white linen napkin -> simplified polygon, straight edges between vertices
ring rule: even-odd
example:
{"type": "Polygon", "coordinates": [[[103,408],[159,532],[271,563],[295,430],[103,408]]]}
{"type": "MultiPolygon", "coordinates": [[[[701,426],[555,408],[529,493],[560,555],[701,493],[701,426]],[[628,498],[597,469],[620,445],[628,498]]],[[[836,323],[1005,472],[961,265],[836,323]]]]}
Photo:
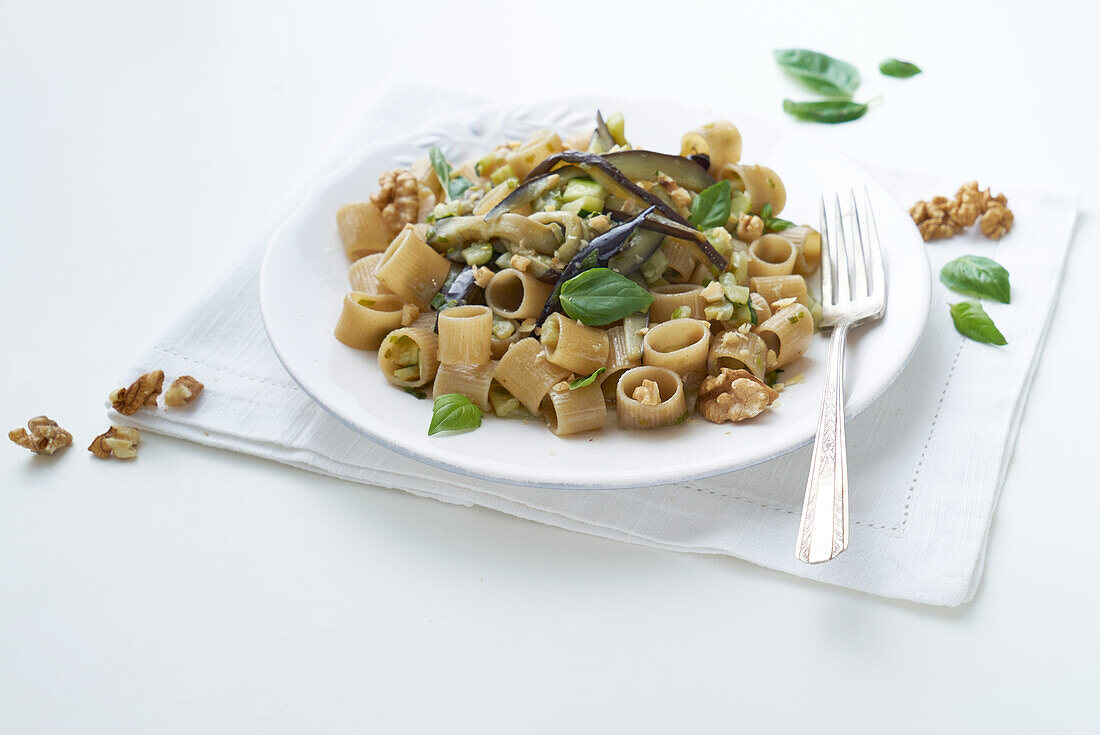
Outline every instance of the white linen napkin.
{"type": "MultiPolygon", "coordinates": [[[[940,605],[957,605],[972,599],[980,579],[990,524],[1057,292],[1077,213],[1076,195],[1033,189],[1004,188],[1017,219],[1011,235],[995,243],[972,233],[927,246],[934,275],[950,259],[968,253],[987,255],[1001,262],[1012,274],[1012,305],[984,304],[1010,344],[996,348],[963,339],[953,328],[946,304],[963,299],[935,282],[929,323],[914,358],[894,385],[874,405],[848,423],[849,469],[856,489],[851,496],[850,548],[833,562],[808,567],[795,559],[794,544],[811,452],[810,446],[749,469],[686,484],[623,490],[569,491],[510,486],[449,473],[394,453],[353,432],[312,402],[292,381],[270,347],[259,315],[258,276],[263,248],[274,227],[302,197],[307,180],[245,250],[245,256],[223,282],[169,329],[134,364],[130,378],[151,369],[163,369],[169,378],[190,373],[206,384],[205,395],[187,410],[141,411],[129,418],[111,414],[111,420],[205,444],[240,451],[328,475],[464,505],[478,505],[558,527],[670,550],[725,554],[804,577],[881,595],[940,605]],[[1033,257],[1040,244],[1044,257],[1033,257]]],[[[320,171],[330,170],[366,140],[402,133],[435,110],[470,106],[470,98],[430,90],[399,92],[371,111],[320,171]]],[[[872,170],[902,203],[954,191],[960,183],[888,171],[872,170]]]]}

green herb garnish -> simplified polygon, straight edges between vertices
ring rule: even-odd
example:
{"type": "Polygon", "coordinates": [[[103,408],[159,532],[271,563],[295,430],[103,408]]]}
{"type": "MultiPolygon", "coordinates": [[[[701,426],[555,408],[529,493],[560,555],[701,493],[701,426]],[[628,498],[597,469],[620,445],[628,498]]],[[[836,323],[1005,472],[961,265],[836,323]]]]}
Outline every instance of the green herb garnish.
{"type": "Polygon", "coordinates": [[[569,382],[569,389],[572,390],[582,388],[590,385],[602,374],[607,371],[605,367],[599,367],[590,375],[584,378],[575,380],[569,382]]]}
{"type": "Polygon", "coordinates": [[[689,222],[700,230],[704,230],[723,225],[728,221],[731,211],[731,189],[729,180],[722,180],[702,190],[692,201],[689,222]]]}
{"type": "Polygon", "coordinates": [[[442,432],[461,431],[474,429],[480,426],[482,421],[482,412],[466,395],[455,393],[448,393],[435,398],[433,405],[433,410],[428,432],[429,436],[442,432]]]}
{"type": "Polygon", "coordinates": [[[790,227],[794,226],[794,223],[783,219],[772,217],[772,205],[768,203],[763,206],[760,216],[763,222],[765,230],[771,232],[780,232],[790,227]]]}
{"type": "Polygon", "coordinates": [[[783,103],[784,111],[801,120],[833,124],[855,120],[863,116],[868,111],[868,104],[840,99],[809,102],[796,102],[786,98],[783,103]]]}
{"type": "Polygon", "coordinates": [[[817,52],[804,49],[783,49],[774,51],[774,58],[784,71],[812,91],[826,96],[850,99],[860,84],[860,75],[856,67],[848,63],[817,52]]]}
{"type": "Polygon", "coordinates": [[[632,280],[607,268],[599,267],[584,271],[563,284],[559,296],[562,307],[568,316],[588,326],[602,326],[618,320],[636,312],[646,310],[653,301],[653,296],[632,280]]]}
{"type": "Polygon", "coordinates": [[[966,255],[950,261],[941,269],[940,280],[949,288],[964,295],[979,298],[986,298],[1005,303],[1010,303],[1010,287],[1008,270],[995,261],[984,256],[966,255]]]}
{"type": "Polygon", "coordinates": [[[950,305],[950,313],[957,331],[964,336],[981,343],[999,345],[1006,345],[1007,341],[980,304],[975,301],[967,301],[950,305]]]}
{"type": "Polygon", "coordinates": [[[423,399],[427,398],[427,394],[423,391],[418,389],[409,387],[405,387],[403,390],[418,399],[423,399]]]}
{"type": "Polygon", "coordinates": [[[880,63],[879,68],[880,72],[884,75],[897,78],[906,79],[921,73],[923,71],[917,66],[909,62],[891,58],[880,63]]]}
{"type": "Polygon", "coordinates": [[[430,162],[445,193],[447,200],[455,199],[461,196],[472,185],[470,181],[462,176],[452,177],[451,167],[438,147],[434,146],[429,151],[430,162]]]}

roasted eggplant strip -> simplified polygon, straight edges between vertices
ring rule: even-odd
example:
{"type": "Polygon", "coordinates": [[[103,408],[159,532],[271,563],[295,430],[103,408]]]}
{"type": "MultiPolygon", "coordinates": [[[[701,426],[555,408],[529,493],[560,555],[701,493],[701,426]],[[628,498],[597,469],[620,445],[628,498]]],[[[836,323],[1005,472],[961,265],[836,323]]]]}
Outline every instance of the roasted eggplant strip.
{"type": "Polygon", "coordinates": [[[560,309],[560,290],[562,285],[582,271],[595,267],[606,266],[611,258],[616,255],[625,247],[631,236],[654,210],[651,206],[629,221],[616,226],[592,240],[575,255],[564,268],[557,280],[554,288],[536,322],[537,327],[552,313],[560,309]]]}
{"type": "Polygon", "coordinates": [[[716,182],[700,164],[688,158],[640,149],[605,154],[603,158],[619,170],[630,180],[639,180],[656,181],[658,174],[662,173],[672,178],[679,186],[698,193],[716,182]]]}
{"type": "Polygon", "coordinates": [[[621,252],[609,259],[608,267],[613,270],[623,275],[630,275],[638,270],[642,264],[652,256],[660,246],[664,238],[663,234],[655,230],[647,228],[646,223],[642,223],[638,230],[632,233],[630,239],[621,252]]]}
{"type": "MultiPolygon", "coordinates": [[[[696,246],[698,250],[697,257],[700,261],[724,270],[728,264],[727,260],[713,248],[702,232],[693,227],[682,225],[665,217],[657,212],[653,212],[640,227],[682,240],[696,246]]],[[[608,208],[604,212],[614,220],[619,221],[629,220],[633,215],[616,209],[608,208]]]]}
{"type": "Polygon", "coordinates": [[[597,109],[596,120],[596,126],[589,146],[589,150],[595,152],[604,152],[608,151],[615,145],[615,141],[608,128],[601,112],[597,109]]]}
{"type": "Polygon", "coordinates": [[[473,242],[487,242],[498,239],[508,243],[510,251],[518,253],[534,252],[550,255],[560,246],[556,228],[535,221],[522,215],[511,213],[506,213],[491,220],[475,216],[460,216],[444,218],[435,222],[433,242],[457,247],[473,242]]]}

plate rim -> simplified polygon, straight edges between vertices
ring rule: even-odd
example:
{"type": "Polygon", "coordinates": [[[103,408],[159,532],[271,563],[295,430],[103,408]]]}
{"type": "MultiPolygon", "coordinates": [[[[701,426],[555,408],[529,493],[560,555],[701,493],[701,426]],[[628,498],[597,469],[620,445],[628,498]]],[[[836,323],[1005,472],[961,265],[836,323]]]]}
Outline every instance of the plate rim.
{"type": "MultiPolygon", "coordinates": [[[[700,480],[746,469],[770,461],[806,446],[814,441],[814,434],[790,441],[773,452],[731,465],[676,472],[677,465],[669,465],[669,471],[658,476],[627,478],[615,481],[599,480],[587,483],[568,481],[532,481],[515,473],[478,471],[411,448],[342,415],[318,397],[281,349],[270,321],[270,310],[267,305],[268,293],[269,263],[281,234],[317,195],[320,189],[373,150],[395,145],[429,130],[473,114],[507,113],[529,108],[556,105],[574,106],[621,100],[608,97],[568,96],[519,104],[497,103],[466,108],[444,116],[439,116],[412,130],[372,141],[354,149],[336,166],[320,173],[308,184],[298,202],[278,223],[266,240],[259,275],[259,290],[261,319],[269,345],[292,380],[312,401],[340,423],[361,436],[414,461],[470,478],[521,487],[570,490],[604,490],[649,487],[700,480]]],[[[881,386],[858,405],[845,404],[845,420],[850,421],[873,405],[897,380],[913,358],[926,330],[930,312],[932,288],[931,269],[926,250],[922,249],[920,261],[926,287],[918,291],[923,297],[918,335],[897,368],[881,386]]],[[[781,131],[780,136],[794,135],[806,138],[849,162],[889,197],[891,203],[904,211],[903,205],[885,185],[861,163],[820,138],[804,131],[781,131]]],[[[766,118],[748,114],[761,123],[766,118]]]]}

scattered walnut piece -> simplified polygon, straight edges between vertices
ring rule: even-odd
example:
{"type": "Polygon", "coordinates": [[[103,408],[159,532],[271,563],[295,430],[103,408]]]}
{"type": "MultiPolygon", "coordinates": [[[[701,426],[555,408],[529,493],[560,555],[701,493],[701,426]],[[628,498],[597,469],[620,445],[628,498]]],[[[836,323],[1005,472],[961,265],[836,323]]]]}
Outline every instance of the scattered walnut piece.
{"type": "Polygon", "coordinates": [[[383,220],[395,237],[406,225],[416,223],[420,214],[419,183],[415,175],[407,169],[398,169],[381,174],[379,181],[380,190],[369,198],[381,211],[383,220]]]}
{"type": "Polygon", "coordinates": [[[722,423],[726,421],[737,421],[757,416],[778,397],[778,393],[747,371],[722,368],[718,374],[707,377],[701,385],[697,404],[706,419],[715,423],[722,423]]]}
{"type": "Polygon", "coordinates": [[[131,415],[144,406],[155,408],[157,404],[157,398],[160,394],[165,374],[160,369],[142,375],[127,388],[120,388],[110,394],[109,398],[115,410],[125,415],[131,415]]]}
{"type": "Polygon", "coordinates": [[[751,242],[757,239],[763,235],[764,225],[763,220],[757,215],[742,214],[739,218],[736,230],[736,237],[744,242],[751,242]]]}
{"type": "Polygon", "coordinates": [[[52,454],[58,450],[72,444],[73,436],[67,431],[63,429],[54,421],[43,415],[34,417],[28,420],[26,429],[20,428],[10,431],[8,435],[13,442],[38,454],[52,454]]]}
{"type": "Polygon", "coordinates": [[[96,437],[88,448],[89,452],[98,457],[103,458],[115,457],[119,459],[131,459],[136,457],[137,452],[136,448],[140,440],[140,434],[136,429],[112,425],[107,432],[96,437]]]}
{"type": "Polygon", "coordinates": [[[493,271],[487,267],[481,266],[476,269],[474,273],[474,280],[476,285],[482,289],[486,288],[494,275],[493,271]]]}
{"type": "Polygon", "coordinates": [[[649,379],[644,379],[640,385],[636,387],[631,397],[644,405],[654,406],[659,404],[661,400],[658,384],[654,381],[649,379]]]}
{"type": "Polygon", "coordinates": [[[176,379],[165,392],[164,397],[164,403],[170,407],[180,407],[186,405],[196,398],[200,392],[204,389],[204,385],[189,375],[185,375],[176,379]]]}
{"type": "Polygon", "coordinates": [[[685,212],[689,211],[691,204],[691,194],[680,186],[676,181],[666,174],[658,174],[657,183],[668,193],[670,198],[675,205],[685,212]]]}
{"type": "Polygon", "coordinates": [[[517,255],[513,254],[509,262],[511,267],[520,271],[526,272],[529,266],[531,261],[529,257],[521,255],[517,255]]]}
{"type": "Polygon", "coordinates": [[[419,317],[420,313],[420,308],[416,305],[411,303],[407,303],[402,306],[402,312],[401,323],[403,327],[408,327],[414,324],[419,317]]]}
{"type": "Polygon", "coordinates": [[[980,228],[982,234],[991,239],[998,240],[1012,229],[1014,218],[1012,211],[1006,207],[999,204],[994,204],[987,208],[981,219],[980,228]]]}

